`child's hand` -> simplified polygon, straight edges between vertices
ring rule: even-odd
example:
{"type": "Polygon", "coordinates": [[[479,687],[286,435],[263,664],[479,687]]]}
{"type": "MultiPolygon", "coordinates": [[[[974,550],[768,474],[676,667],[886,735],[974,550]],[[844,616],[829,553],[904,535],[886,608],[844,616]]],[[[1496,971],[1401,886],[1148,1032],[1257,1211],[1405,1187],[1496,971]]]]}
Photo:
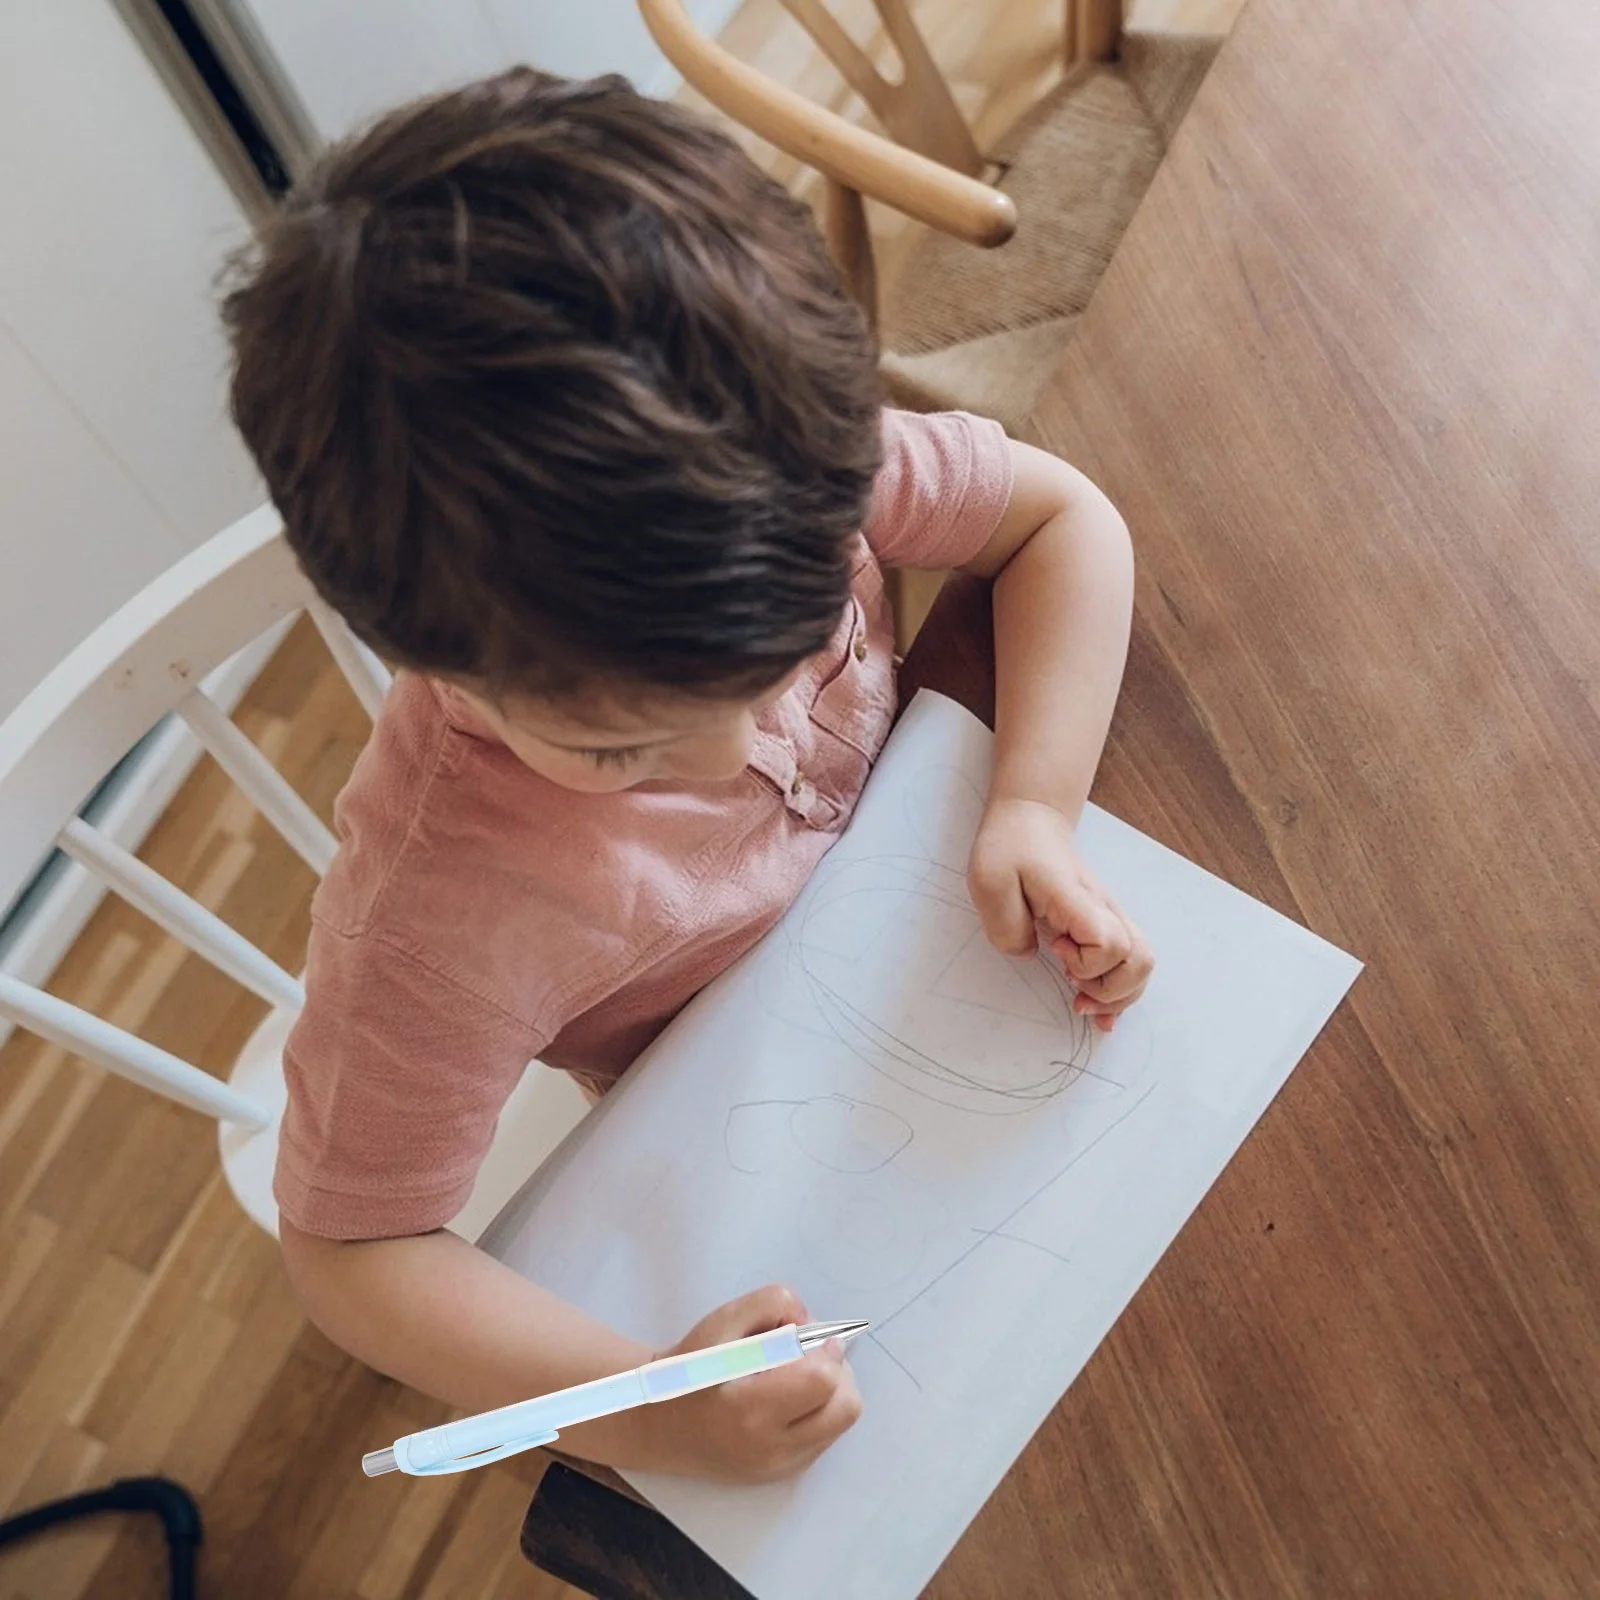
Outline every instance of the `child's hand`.
{"type": "Polygon", "coordinates": [[[1030,800],[1002,799],[990,803],[975,839],[968,870],[969,889],[989,939],[996,948],[1018,957],[1033,954],[1043,936],[1079,992],[1073,1008],[1108,1033],[1119,1015],[1140,997],[1152,972],[1153,956],[1137,927],[1118,909],[1081,860],[1069,819],[1049,805],[1030,800]]]}
{"type": "MultiPolygon", "coordinates": [[[[653,1455],[665,1463],[662,1470],[736,1481],[766,1481],[792,1476],[806,1467],[859,1417],[863,1402],[837,1340],[793,1363],[640,1410],[658,1432],[653,1455]]],[[[807,1320],[806,1310],[791,1290],[771,1284],[727,1303],[702,1319],[677,1344],[659,1355],[673,1355],[807,1320]]]]}

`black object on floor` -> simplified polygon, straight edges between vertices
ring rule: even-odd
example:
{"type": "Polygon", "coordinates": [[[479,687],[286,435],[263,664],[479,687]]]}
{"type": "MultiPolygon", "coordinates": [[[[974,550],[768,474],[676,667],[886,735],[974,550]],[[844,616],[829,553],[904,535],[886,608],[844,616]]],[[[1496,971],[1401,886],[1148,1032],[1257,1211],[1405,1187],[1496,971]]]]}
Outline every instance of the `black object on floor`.
{"type": "Polygon", "coordinates": [[[554,1460],[545,1471],[523,1524],[521,1548],[530,1563],[602,1600],[753,1600],[748,1591],[658,1512],[554,1460]]]}
{"type": "Polygon", "coordinates": [[[160,1516],[166,1536],[169,1556],[169,1592],[172,1600],[194,1600],[196,1552],[204,1536],[200,1510],[190,1493],[178,1483],[157,1476],[121,1479],[110,1486],[41,1505],[0,1523],[0,1547],[58,1524],[108,1512],[145,1511],[160,1516]]]}

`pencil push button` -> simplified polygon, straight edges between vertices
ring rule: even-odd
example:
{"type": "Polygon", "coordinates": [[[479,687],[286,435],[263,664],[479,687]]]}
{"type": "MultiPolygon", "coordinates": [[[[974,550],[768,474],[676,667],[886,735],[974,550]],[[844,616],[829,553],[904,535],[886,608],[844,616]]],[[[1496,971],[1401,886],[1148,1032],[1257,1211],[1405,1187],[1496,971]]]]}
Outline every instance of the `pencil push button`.
{"type": "Polygon", "coordinates": [[[854,645],[853,653],[857,662],[864,662],[868,654],[868,643],[864,634],[858,636],[854,645]]]}

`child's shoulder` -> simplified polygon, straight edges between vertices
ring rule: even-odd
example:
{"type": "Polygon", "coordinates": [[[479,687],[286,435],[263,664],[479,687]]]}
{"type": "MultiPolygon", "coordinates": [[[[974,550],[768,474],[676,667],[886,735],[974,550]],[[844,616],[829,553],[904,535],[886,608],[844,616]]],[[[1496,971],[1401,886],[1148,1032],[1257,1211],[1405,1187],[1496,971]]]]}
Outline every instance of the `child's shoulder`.
{"type": "Polygon", "coordinates": [[[958,566],[971,556],[1008,506],[1015,474],[1010,441],[998,422],[963,412],[920,414],[888,408],[883,413],[883,460],[876,478],[865,533],[868,544],[883,564],[922,567],[958,566]]]}
{"type": "Polygon", "coordinates": [[[417,674],[398,674],[368,743],[335,809],[340,849],[313,902],[318,927],[367,947],[373,961],[396,949],[442,973],[453,973],[478,992],[530,999],[535,990],[552,993],[606,967],[612,954],[606,930],[628,925],[637,935],[651,919],[649,888],[663,883],[661,871],[638,873],[641,840],[620,807],[573,794],[528,770],[450,690],[417,674]]]}
{"type": "Polygon", "coordinates": [[[335,807],[340,850],[315,899],[316,920],[346,934],[440,925],[438,918],[477,911],[479,921],[492,914],[500,897],[482,891],[503,885],[508,874],[524,883],[542,866],[554,865],[535,846],[541,835],[570,831],[576,822],[563,791],[542,781],[469,719],[464,703],[432,679],[406,672],[397,674],[368,743],[335,807]]]}

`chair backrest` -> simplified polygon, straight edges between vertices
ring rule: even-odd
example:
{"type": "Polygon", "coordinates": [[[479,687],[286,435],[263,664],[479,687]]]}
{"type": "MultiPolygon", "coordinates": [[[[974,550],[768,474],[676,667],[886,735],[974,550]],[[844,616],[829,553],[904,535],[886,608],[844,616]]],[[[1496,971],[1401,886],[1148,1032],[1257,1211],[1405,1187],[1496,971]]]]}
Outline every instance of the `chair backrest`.
{"type": "MultiPolygon", "coordinates": [[[[375,716],[388,686],[388,672],[315,595],[293,559],[274,511],[264,507],[223,531],[156,580],[91,635],[0,725],[0,905],[10,903],[56,846],[191,949],[275,1007],[297,1010],[303,999],[300,982],[206,909],[77,814],[102,779],[158,721],[174,712],[281,836],[320,876],[332,861],[337,842],[321,820],[207,692],[207,676],[276,624],[304,609],[311,617],[363,706],[375,716]]],[[[216,1117],[258,1128],[271,1120],[265,1110],[214,1077],[81,1009],[0,973],[0,1016],[112,1071],[216,1117]]]]}
{"type": "Polygon", "coordinates": [[[980,178],[984,164],[969,128],[909,11],[908,0],[871,0],[900,67],[898,79],[888,78],[842,25],[827,0],[779,0],[784,7],[805,30],[896,143],[969,177],[980,178]]]}
{"type": "MultiPolygon", "coordinates": [[[[888,132],[886,139],[808,101],[746,65],[697,28],[680,0],[639,0],[639,9],[657,43],[690,85],[727,115],[794,158],[822,172],[826,183],[823,223],[831,251],[851,291],[870,317],[876,317],[876,273],[862,199],[865,195],[953,236],[987,249],[1004,243],[1017,227],[1015,208],[1007,197],[982,181],[982,155],[910,12],[909,0],[870,0],[899,59],[899,78],[887,77],[835,16],[827,0],[780,0],[888,132]]],[[[1120,38],[1123,0],[1065,0],[1065,54],[1068,64],[1114,57],[1120,38]]]]}

